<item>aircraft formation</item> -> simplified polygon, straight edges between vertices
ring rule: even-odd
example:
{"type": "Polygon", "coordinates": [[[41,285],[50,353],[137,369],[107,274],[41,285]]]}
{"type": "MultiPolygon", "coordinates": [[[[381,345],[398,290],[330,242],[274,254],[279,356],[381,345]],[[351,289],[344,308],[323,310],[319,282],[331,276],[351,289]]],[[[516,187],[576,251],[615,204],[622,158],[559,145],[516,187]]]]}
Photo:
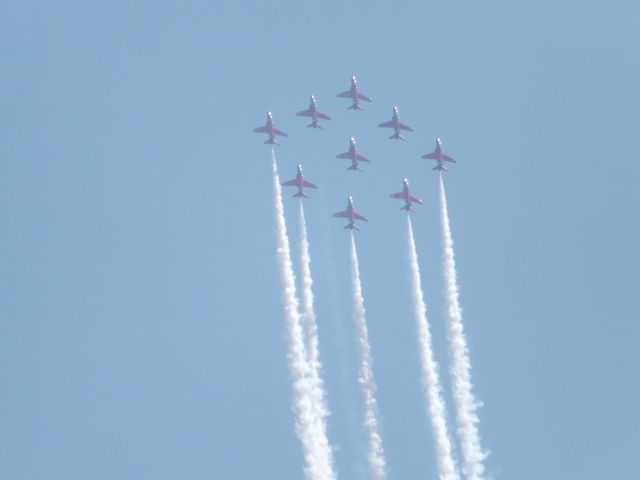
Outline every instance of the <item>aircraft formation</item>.
{"type": "MultiPolygon", "coordinates": [[[[364,111],[359,101],[372,102],[372,98],[366,95],[359,89],[356,77],[352,76],[349,90],[337,94],[337,97],[350,99],[352,103],[347,109],[357,111],[364,111]]],[[[436,165],[432,170],[440,172],[448,172],[444,162],[457,163],[454,158],[444,153],[441,138],[437,137],[434,152],[424,154],[421,158],[436,161],[436,165]]],[[[319,111],[315,96],[311,94],[309,108],[296,113],[296,116],[307,117],[311,119],[311,123],[306,128],[323,129],[318,120],[330,121],[331,117],[319,111]]],[[[338,154],[335,158],[351,160],[351,164],[346,170],[362,172],[358,162],[370,163],[369,159],[357,151],[355,137],[350,137],[348,151],[338,154]]],[[[288,137],[288,134],[275,126],[272,113],[268,111],[265,125],[254,128],[252,132],[268,134],[268,138],[264,143],[274,146],[280,144],[276,141],[276,136],[288,137]]],[[[400,132],[401,130],[413,132],[414,128],[400,121],[398,107],[394,105],[391,120],[378,124],[382,128],[390,128],[395,131],[388,139],[401,140],[407,140],[400,132]]],[[[347,198],[347,208],[343,211],[337,212],[332,216],[348,219],[348,224],[343,227],[350,230],[359,230],[356,221],[367,221],[366,217],[355,210],[352,195],[347,198]]],[[[408,178],[403,178],[402,191],[391,194],[390,198],[403,200],[405,205],[400,208],[408,213],[414,212],[412,205],[416,204],[420,205],[424,202],[410,193],[408,178]]],[[[296,178],[282,183],[282,186],[297,187],[298,191],[292,197],[309,198],[304,192],[304,188],[318,189],[316,185],[304,178],[302,165],[298,164],[296,178]]]]}

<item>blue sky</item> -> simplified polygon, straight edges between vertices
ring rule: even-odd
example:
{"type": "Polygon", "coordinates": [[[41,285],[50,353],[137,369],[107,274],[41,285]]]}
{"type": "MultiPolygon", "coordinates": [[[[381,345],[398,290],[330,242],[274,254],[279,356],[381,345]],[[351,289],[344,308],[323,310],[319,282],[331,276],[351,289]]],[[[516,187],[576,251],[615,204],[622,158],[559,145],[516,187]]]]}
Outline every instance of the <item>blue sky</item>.
{"type": "MultiPolygon", "coordinates": [[[[436,177],[419,155],[432,150],[436,134],[460,163],[445,177],[476,391],[482,402],[480,428],[491,478],[599,479],[611,474],[632,479],[640,466],[636,451],[640,416],[637,374],[640,340],[637,309],[640,179],[636,139],[640,98],[639,5],[630,1],[506,2],[257,2],[62,2],[7,1],[0,4],[0,259],[0,479],[220,478],[302,478],[302,457],[293,427],[275,249],[269,150],[252,131],[271,109],[277,124],[291,135],[276,152],[283,178],[293,178],[297,162],[320,188],[306,204],[322,351],[331,411],[330,432],[340,478],[365,478],[348,281],[348,236],[329,214],[343,208],[348,193],[370,220],[357,236],[384,438],[392,478],[408,480],[435,476],[434,450],[422,399],[409,285],[404,216],[386,195],[399,190],[401,177],[408,176],[415,194],[426,201],[413,220],[437,358],[446,372],[436,177]],[[353,73],[374,101],[363,113],[349,112],[335,93],[346,89],[353,73]],[[346,150],[351,134],[373,162],[363,174],[350,174],[334,155],[346,150]],[[377,124],[390,118],[393,104],[415,129],[405,143],[391,142],[377,124]],[[310,131],[294,113],[305,108],[313,92],[321,109],[334,118],[323,131],[310,131]]],[[[286,198],[289,229],[295,235],[297,204],[286,198]]]]}

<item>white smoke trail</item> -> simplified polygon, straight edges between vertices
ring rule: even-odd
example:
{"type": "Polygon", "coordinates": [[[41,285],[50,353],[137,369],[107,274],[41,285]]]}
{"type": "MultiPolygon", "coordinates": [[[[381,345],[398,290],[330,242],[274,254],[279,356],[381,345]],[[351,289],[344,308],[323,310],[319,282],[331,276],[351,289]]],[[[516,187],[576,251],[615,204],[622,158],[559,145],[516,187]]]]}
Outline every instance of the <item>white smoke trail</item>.
{"type": "Polygon", "coordinates": [[[433,432],[437,456],[439,479],[444,480],[460,480],[452,453],[452,448],[447,426],[445,405],[442,395],[437,363],[433,356],[431,336],[427,316],[427,308],[422,289],[420,271],[414,236],[410,217],[408,215],[408,233],[409,255],[412,283],[412,293],[414,304],[414,310],[418,331],[418,338],[423,376],[423,383],[425,390],[428,412],[433,432]]]}
{"type": "MultiPolygon", "coordinates": [[[[322,375],[322,365],[319,358],[319,350],[318,329],[314,307],[314,299],[312,287],[312,279],[310,265],[309,245],[307,235],[306,222],[302,200],[299,203],[299,236],[302,302],[307,356],[310,369],[310,379],[313,396],[313,406],[325,440],[327,436],[327,427],[326,418],[328,414],[328,410],[322,375]]],[[[326,448],[330,463],[333,464],[333,451],[327,443],[326,448]]]]}
{"type": "Polygon", "coordinates": [[[440,175],[440,186],[439,193],[440,197],[443,252],[443,267],[447,312],[447,321],[452,380],[453,395],[456,407],[457,432],[459,439],[464,460],[463,472],[469,480],[480,480],[485,472],[483,462],[487,454],[482,450],[477,425],[479,420],[477,414],[478,403],[473,395],[471,379],[471,367],[468,349],[465,336],[460,305],[452,237],[450,227],[443,179],[440,175]]]}
{"type": "Polygon", "coordinates": [[[296,432],[302,444],[305,461],[305,477],[309,480],[322,480],[335,478],[327,439],[321,427],[313,408],[313,398],[312,387],[309,380],[309,368],[298,309],[298,301],[295,288],[295,278],[292,266],[279,178],[277,168],[275,153],[272,148],[272,161],[274,196],[274,213],[277,231],[277,255],[282,285],[286,327],[286,337],[288,350],[287,357],[293,384],[293,405],[296,416],[296,432]]]}
{"type": "Polygon", "coordinates": [[[381,435],[379,429],[377,406],[375,395],[376,387],[373,376],[371,350],[368,337],[364,305],[355,240],[352,233],[351,238],[351,269],[352,285],[354,296],[354,303],[353,318],[356,331],[360,363],[359,367],[358,378],[362,391],[364,406],[364,425],[368,442],[368,461],[372,480],[384,480],[386,476],[386,465],[381,435]]]}

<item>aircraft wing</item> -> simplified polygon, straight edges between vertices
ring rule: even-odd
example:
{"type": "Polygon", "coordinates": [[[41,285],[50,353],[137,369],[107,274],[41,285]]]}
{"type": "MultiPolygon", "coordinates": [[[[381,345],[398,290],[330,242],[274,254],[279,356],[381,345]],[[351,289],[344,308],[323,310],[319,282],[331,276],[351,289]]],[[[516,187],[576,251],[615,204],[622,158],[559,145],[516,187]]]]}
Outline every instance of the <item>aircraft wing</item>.
{"type": "Polygon", "coordinates": [[[368,219],[364,216],[354,211],[353,214],[354,219],[360,220],[363,221],[368,221],[368,219]]]}
{"type": "Polygon", "coordinates": [[[403,123],[399,122],[398,125],[399,128],[405,130],[409,131],[413,131],[415,130],[411,127],[403,123]]]}
{"type": "Polygon", "coordinates": [[[350,152],[345,152],[336,156],[336,158],[343,159],[351,159],[351,155],[350,152]]]}
{"type": "Polygon", "coordinates": [[[395,124],[392,119],[391,121],[386,122],[379,124],[379,127],[388,128],[395,128],[395,124]]]}
{"type": "Polygon", "coordinates": [[[327,120],[331,120],[331,118],[327,115],[318,111],[316,111],[316,116],[321,119],[327,120]]]}
{"type": "Polygon", "coordinates": [[[280,185],[285,186],[298,186],[297,179],[292,179],[292,180],[284,182],[280,185]]]}
{"type": "Polygon", "coordinates": [[[448,161],[453,163],[457,163],[457,161],[451,157],[447,155],[443,154],[442,156],[443,160],[448,161]]]}
{"type": "Polygon", "coordinates": [[[431,152],[433,153],[429,153],[422,156],[421,158],[426,159],[431,159],[438,160],[439,158],[436,152],[431,152]]]}
{"type": "Polygon", "coordinates": [[[352,98],[352,95],[350,90],[348,91],[342,92],[338,94],[337,93],[337,97],[344,98],[352,98]]]}
{"type": "Polygon", "coordinates": [[[349,218],[349,213],[346,209],[345,211],[338,212],[333,214],[333,217],[338,217],[349,218]]]}
{"type": "Polygon", "coordinates": [[[310,117],[313,115],[311,109],[307,109],[296,113],[296,116],[301,116],[310,117]]]}
{"type": "Polygon", "coordinates": [[[358,92],[356,95],[357,99],[366,101],[370,102],[372,101],[371,97],[369,97],[363,94],[358,92]]]}
{"type": "Polygon", "coordinates": [[[399,192],[390,195],[391,198],[399,199],[403,199],[403,192],[399,192]]]}
{"type": "Polygon", "coordinates": [[[302,180],[304,181],[302,183],[304,187],[317,189],[318,187],[314,184],[313,183],[306,180],[302,180]]]}
{"type": "Polygon", "coordinates": [[[273,133],[274,135],[278,135],[286,137],[288,137],[288,134],[287,134],[283,131],[275,127],[273,127],[273,133]]]}
{"type": "MultiPolygon", "coordinates": [[[[422,200],[410,194],[409,195],[409,201],[418,204],[422,204],[423,202],[422,200]]],[[[395,197],[398,198],[400,197],[395,197]]]]}
{"type": "Polygon", "coordinates": [[[263,127],[258,127],[253,129],[253,132],[260,133],[269,133],[269,132],[266,126],[261,126],[263,127]]]}
{"type": "Polygon", "coordinates": [[[370,160],[366,157],[365,156],[360,154],[356,154],[356,160],[362,161],[370,163],[370,160]]]}

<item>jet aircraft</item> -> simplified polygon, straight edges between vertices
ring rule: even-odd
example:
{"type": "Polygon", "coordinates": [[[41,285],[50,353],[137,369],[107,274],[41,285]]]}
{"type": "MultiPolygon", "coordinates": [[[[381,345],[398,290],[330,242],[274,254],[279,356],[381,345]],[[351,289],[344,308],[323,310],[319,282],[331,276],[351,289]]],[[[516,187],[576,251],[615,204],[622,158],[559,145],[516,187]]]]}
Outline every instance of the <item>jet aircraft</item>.
{"type": "Polygon", "coordinates": [[[436,141],[435,151],[424,155],[420,158],[427,159],[432,159],[438,162],[436,166],[431,170],[437,171],[441,171],[448,172],[448,169],[444,166],[443,162],[445,161],[454,163],[458,162],[453,158],[443,153],[442,149],[442,145],[441,140],[437,136],[436,141]]]}
{"type": "Polygon", "coordinates": [[[423,204],[422,200],[410,194],[408,179],[404,177],[403,182],[403,188],[401,192],[391,194],[389,198],[400,199],[405,200],[405,205],[400,209],[409,212],[415,212],[410,206],[414,203],[419,204],[423,204]]]}
{"type": "Polygon", "coordinates": [[[291,180],[282,183],[282,186],[290,186],[298,188],[298,192],[291,197],[297,197],[310,198],[303,192],[303,188],[308,188],[317,189],[318,187],[314,184],[310,182],[305,179],[302,170],[302,166],[298,163],[297,170],[297,174],[295,178],[291,180]]]}
{"type": "Polygon", "coordinates": [[[308,109],[296,113],[297,116],[311,117],[312,121],[306,128],[318,128],[322,129],[318,122],[318,119],[331,120],[329,116],[321,112],[317,109],[316,100],[314,95],[311,95],[310,100],[310,105],[308,109]]]}
{"type": "Polygon", "coordinates": [[[283,131],[279,129],[274,125],[271,112],[268,112],[265,126],[254,128],[252,132],[259,133],[265,133],[269,135],[269,139],[264,142],[265,144],[278,145],[280,144],[274,139],[276,135],[288,137],[288,134],[283,131]]]}
{"type": "Polygon", "coordinates": [[[397,106],[394,106],[392,120],[380,124],[379,127],[388,128],[393,128],[396,132],[388,138],[392,139],[401,140],[405,140],[404,136],[400,134],[399,129],[410,131],[414,131],[413,128],[399,121],[399,117],[398,110],[397,106]]]}
{"type": "Polygon", "coordinates": [[[357,110],[364,111],[359,105],[359,100],[370,102],[372,101],[372,98],[362,93],[357,86],[357,81],[355,76],[352,76],[351,81],[351,85],[350,89],[344,92],[337,94],[337,97],[344,98],[350,98],[352,101],[352,105],[347,109],[352,110],[357,110]]]}
{"type": "Polygon", "coordinates": [[[347,168],[347,170],[356,171],[362,172],[358,165],[358,161],[366,162],[370,163],[370,160],[365,156],[357,153],[355,145],[356,142],[354,137],[350,137],[350,146],[348,151],[337,155],[336,158],[343,159],[350,159],[352,163],[350,167],[347,168]]]}
{"type": "Polygon", "coordinates": [[[333,214],[334,217],[338,217],[347,218],[350,222],[343,228],[354,230],[359,230],[358,226],[355,224],[355,220],[368,221],[366,217],[356,212],[353,205],[353,200],[350,195],[347,200],[348,201],[346,210],[333,214]]]}

